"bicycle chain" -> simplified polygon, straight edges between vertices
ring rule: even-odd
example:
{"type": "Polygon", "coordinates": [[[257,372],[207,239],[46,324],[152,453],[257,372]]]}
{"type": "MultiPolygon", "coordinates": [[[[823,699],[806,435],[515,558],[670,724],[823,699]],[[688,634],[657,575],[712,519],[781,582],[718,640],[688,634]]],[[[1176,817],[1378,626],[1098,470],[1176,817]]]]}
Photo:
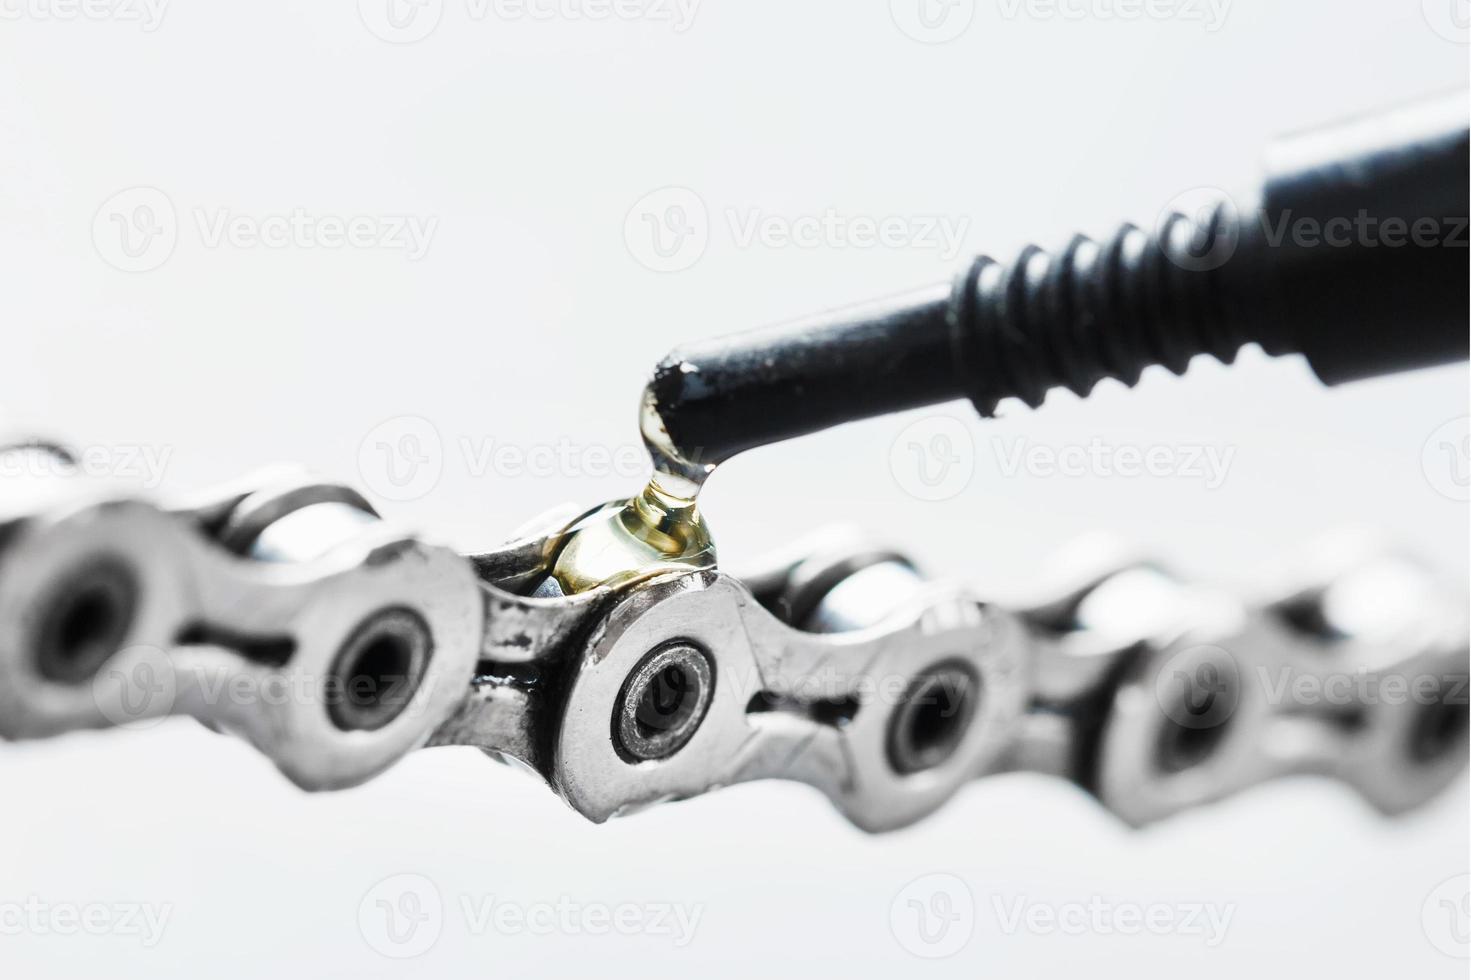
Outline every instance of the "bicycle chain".
{"type": "MultiPolygon", "coordinates": [[[[1144,824],[1290,773],[1336,777],[1387,814],[1430,799],[1465,767],[1467,732],[1467,607],[1410,560],[1365,545],[1315,550],[1313,564],[1283,577],[1268,600],[1249,603],[1185,584],[1117,547],[1072,556],[1046,598],[1006,611],[953,584],[927,582],[898,554],[843,537],[811,542],[749,577],[702,569],[564,596],[546,583],[567,513],[492,553],[464,556],[393,527],[351,489],[277,470],[194,503],[169,505],[53,474],[0,481],[0,737],[24,739],[187,716],[249,740],[299,786],[317,791],[361,784],[420,746],[470,745],[537,773],[574,808],[595,821],[757,778],[795,779],[818,788],[857,826],[879,832],[926,816],[972,779],[1027,770],[1069,779],[1129,824],[1144,824]]],[[[0,449],[4,455],[64,460],[64,449],[35,443],[0,449]]]]}

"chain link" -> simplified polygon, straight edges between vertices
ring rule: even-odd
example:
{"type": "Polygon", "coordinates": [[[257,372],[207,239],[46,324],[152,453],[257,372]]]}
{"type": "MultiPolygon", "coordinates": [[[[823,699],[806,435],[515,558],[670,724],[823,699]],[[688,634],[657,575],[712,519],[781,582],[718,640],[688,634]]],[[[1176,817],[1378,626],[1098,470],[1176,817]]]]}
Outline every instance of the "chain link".
{"type": "MultiPolygon", "coordinates": [[[[1042,598],[1006,611],[955,585],[925,581],[898,553],[841,537],[806,543],[747,577],[706,569],[565,596],[545,585],[568,514],[550,515],[525,536],[487,555],[461,556],[387,524],[351,489],[276,470],[190,503],[161,504],[73,478],[8,479],[0,488],[0,735],[17,740],[187,716],[249,740],[301,787],[327,790],[363,782],[422,745],[472,745],[538,774],[593,821],[744,781],[778,777],[812,784],[861,828],[886,831],[921,819],[973,779],[1027,770],[1069,779],[1129,824],[1144,824],[1289,774],[1338,778],[1383,812],[1397,813],[1431,798],[1464,768],[1467,732],[1467,619],[1465,602],[1408,559],[1362,541],[1313,548],[1310,564],[1283,572],[1256,602],[1193,586],[1112,545],[1072,554],[1042,598]]],[[[0,453],[62,453],[54,446],[18,443],[0,453]]]]}

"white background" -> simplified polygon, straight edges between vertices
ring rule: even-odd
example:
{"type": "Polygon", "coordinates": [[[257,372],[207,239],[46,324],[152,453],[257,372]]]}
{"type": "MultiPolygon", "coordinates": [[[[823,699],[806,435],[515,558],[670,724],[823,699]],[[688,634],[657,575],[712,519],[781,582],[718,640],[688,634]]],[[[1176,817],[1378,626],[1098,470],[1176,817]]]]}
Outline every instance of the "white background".
{"type": "MultiPolygon", "coordinates": [[[[438,440],[439,477],[383,510],[469,550],[561,501],[594,502],[630,492],[638,479],[561,465],[534,474],[476,464],[463,445],[618,449],[635,445],[635,400],[650,365],[675,344],[945,279],[961,260],[924,248],[741,244],[727,215],[943,216],[966,223],[965,254],[1154,219],[1163,202],[1197,186],[1250,187],[1269,136],[1467,82],[1466,3],[1233,0],[1218,24],[1204,4],[1153,7],[1174,16],[1123,18],[1111,7],[955,3],[945,45],[915,40],[912,3],[702,0],[690,20],[591,18],[563,5],[546,18],[454,0],[428,4],[395,44],[381,3],[169,3],[156,23],[122,1],[68,18],[64,0],[4,0],[0,42],[0,260],[5,271],[5,407],[16,417],[105,453],[133,446],[167,458],[166,487],[197,488],[275,460],[294,460],[371,490],[385,487],[363,440],[388,419],[422,417],[438,440]],[[428,250],[212,242],[201,225],[228,215],[255,222],[299,208],[314,218],[410,216],[435,222],[428,250]],[[666,186],[692,189],[709,217],[704,254],[679,272],[652,271],[635,204],[666,186]],[[165,195],[177,243],[120,272],[114,194],[141,185],[165,195]]],[[[307,797],[246,746],[180,720],[148,731],[8,747],[0,756],[0,902],[148,903],[171,910],[163,941],[146,950],[136,936],[0,935],[0,969],[7,977],[462,976],[1048,976],[1465,976],[1423,930],[1421,909],[1439,883],[1468,869],[1466,782],[1408,819],[1385,821],[1341,787],[1310,780],[1278,784],[1143,832],[1128,832],[1081,794],[1043,779],[1005,778],[969,789],[938,816],[898,835],[865,837],[803,786],[751,785],[595,828],[530,779],[463,749],[420,753],[358,791],[307,797]],[[693,942],[676,950],[670,936],[470,934],[458,906],[490,896],[509,903],[687,903],[703,911],[693,942]],[[1235,909],[1227,937],[1006,934],[992,904],[1086,902],[1095,895],[1113,903],[1212,902],[1235,909]],[[420,960],[380,957],[360,931],[359,904],[378,881],[401,872],[427,876],[447,906],[440,937],[420,960]],[[975,897],[975,936],[951,959],[914,958],[890,931],[890,906],[912,878],[955,874],[975,897]]],[[[855,522],[902,544],[937,574],[966,577],[998,597],[1022,592],[1064,542],[1100,526],[1141,543],[1188,573],[1248,585],[1258,564],[1343,524],[1375,524],[1465,581],[1468,507],[1442,493],[1457,474],[1422,465],[1422,450],[1442,424],[1466,416],[1467,372],[1458,367],[1326,391],[1300,362],[1245,355],[1232,371],[1201,361],[1184,380],[1151,375],[1132,393],[1107,384],[1085,403],[1066,395],[987,424],[950,405],[973,441],[971,480],[947,502],[918,501],[890,465],[890,446],[923,412],[848,427],[738,459],[712,483],[706,509],[727,563],[737,565],[821,522],[855,522]],[[999,449],[1085,445],[1096,437],[1111,445],[1233,448],[1226,480],[1005,474],[999,449]]]]}

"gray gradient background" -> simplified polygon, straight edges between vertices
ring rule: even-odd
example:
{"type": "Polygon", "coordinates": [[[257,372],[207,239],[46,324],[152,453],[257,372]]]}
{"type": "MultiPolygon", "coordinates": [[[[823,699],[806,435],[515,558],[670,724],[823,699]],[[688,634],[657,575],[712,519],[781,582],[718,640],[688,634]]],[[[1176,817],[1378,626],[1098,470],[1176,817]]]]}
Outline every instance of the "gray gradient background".
{"type": "MultiPolygon", "coordinates": [[[[0,257],[5,273],[6,409],[83,444],[168,451],[167,486],[202,487],[273,460],[296,460],[360,485],[359,447],[377,424],[407,414],[429,420],[443,442],[443,473],[428,494],[383,509],[465,549],[490,543],[551,504],[623,495],[634,481],[609,475],[473,473],[459,444],[632,446],[636,394],[653,360],[682,339],[738,329],[945,278],[955,266],[930,250],[739,247],[722,221],[724,210],[969,217],[966,251],[1059,243],[1077,226],[1100,233],[1121,217],[1150,223],[1165,200],[1198,185],[1249,186],[1270,135],[1467,81],[1467,47],[1432,30],[1418,2],[1234,0],[1217,31],[1195,21],[1007,16],[983,1],[961,37],[934,47],[905,36],[885,2],[703,1],[685,32],[663,22],[470,18],[463,0],[448,0],[438,30],[413,45],[386,44],[366,29],[355,4],[173,2],[158,28],[21,14],[0,25],[0,257]],[[322,215],[414,213],[439,219],[424,259],[382,250],[205,247],[190,217],[197,207],[259,216],[297,207],[322,215]],[[696,189],[716,221],[706,253],[688,270],[659,274],[639,265],[624,239],[625,216],[646,193],[671,184],[696,189]],[[180,213],[179,245],[159,268],[129,275],[108,266],[90,234],[95,214],[117,191],[140,184],[164,190],[180,213]]],[[[131,937],[0,936],[0,971],[9,977],[482,976],[1051,976],[1465,976],[1422,931],[1421,906],[1439,882],[1468,868],[1466,782],[1408,819],[1382,821],[1347,791],[1312,779],[1276,785],[1141,833],[1127,831],[1081,794],[1046,780],[1008,777],[969,789],[932,821],[884,838],[856,833],[813,791],[784,784],[751,785],[595,828],[532,780],[463,749],[420,753],[358,791],[307,797],[246,746],[180,720],[146,731],[5,748],[0,755],[0,902],[149,902],[173,907],[163,942],[147,950],[131,937]],[[675,950],[668,937],[469,935],[456,911],[460,897],[517,902],[697,902],[704,912],[693,943],[675,950]],[[1117,903],[1212,901],[1235,906],[1226,941],[1209,949],[1196,937],[1005,934],[991,904],[1084,902],[1096,895],[1117,903]],[[385,960],[359,934],[358,903],[378,880],[406,871],[432,879],[451,911],[437,944],[419,960],[385,960]],[[909,880],[935,872],[964,878],[979,907],[974,938],[950,960],[917,960],[890,934],[890,904],[909,880]]],[[[1336,526],[1374,523],[1465,581],[1468,507],[1437,492],[1420,459],[1431,432],[1466,413],[1467,373],[1459,367],[1325,391],[1301,363],[1246,355],[1234,371],[1199,362],[1183,382],[1165,375],[984,424],[952,405],[977,447],[969,486],[944,503],[915,500],[890,470],[890,446],[913,417],[868,422],[740,458],[709,487],[707,511],[728,562],[738,564],[820,522],[856,522],[904,543],[931,569],[1005,596],[1021,593],[1064,542],[1100,526],[1139,542],[1190,573],[1248,586],[1259,563],[1336,526]],[[1004,476],[993,438],[1059,448],[1099,437],[1113,444],[1235,447],[1229,478],[1213,490],[1192,479],[1004,476]]]]}

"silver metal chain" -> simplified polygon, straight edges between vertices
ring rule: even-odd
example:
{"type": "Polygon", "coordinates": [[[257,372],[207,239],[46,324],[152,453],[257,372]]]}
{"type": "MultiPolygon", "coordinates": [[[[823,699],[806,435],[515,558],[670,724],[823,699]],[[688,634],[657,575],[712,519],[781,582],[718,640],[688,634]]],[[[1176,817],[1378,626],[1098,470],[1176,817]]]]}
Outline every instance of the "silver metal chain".
{"type": "MultiPolygon", "coordinates": [[[[568,514],[548,515],[533,532],[489,554],[464,556],[392,527],[351,489],[285,472],[267,473],[194,502],[168,504],[50,474],[58,467],[10,465],[0,486],[0,736],[24,740],[187,715],[251,742],[302,788],[321,790],[361,784],[421,746],[471,745],[536,773],[577,810],[595,821],[752,779],[792,779],[817,787],[856,825],[878,832],[915,822],[976,778],[1030,770],[1072,781],[1129,824],[1144,824],[1286,774],[1339,778],[1386,814],[1416,806],[1445,786],[1466,764],[1467,604],[1409,559],[1362,543],[1317,548],[1252,602],[1188,585],[1119,548],[1096,548],[1069,558],[1066,575],[1020,609],[1002,609],[953,584],[929,582],[899,555],[842,535],[809,542],[747,576],[706,568],[563,596],[546,582],[568,514]]],[[[16,461],[65,459],[58,447],[19,443],[0,452],[16,461]]]]}

